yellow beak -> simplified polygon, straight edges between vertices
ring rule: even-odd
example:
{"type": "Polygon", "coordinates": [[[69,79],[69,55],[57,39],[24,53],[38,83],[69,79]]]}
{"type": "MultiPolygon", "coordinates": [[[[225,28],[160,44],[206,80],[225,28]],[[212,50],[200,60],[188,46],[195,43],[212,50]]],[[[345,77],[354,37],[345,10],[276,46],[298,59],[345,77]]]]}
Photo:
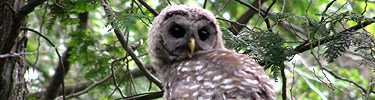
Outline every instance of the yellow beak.
{"type": "Polygon", "coordinates": [[[188,47],[189,45],[190,50],[189,54],[188,52],[190,58],[194,52],[195,46],[195,40],[192,36],[189,40],[188,47]]]}

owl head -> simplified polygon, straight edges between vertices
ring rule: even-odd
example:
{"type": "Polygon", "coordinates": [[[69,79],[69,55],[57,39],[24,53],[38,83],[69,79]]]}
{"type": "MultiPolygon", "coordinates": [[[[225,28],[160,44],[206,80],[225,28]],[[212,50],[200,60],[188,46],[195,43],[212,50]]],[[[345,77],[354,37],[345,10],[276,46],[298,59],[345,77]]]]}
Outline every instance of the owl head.
{"type": "Polygon", "coordinates": [[[149,54],[152,60],[159,60],[157,61],[152,61],[154,65],[159,66],[165,65],[169,62],[187,59],[191,57],[196,53],[212,50],[219,49],[225,49],[222,42],[222,33],[219,28],[218,24],[213,14],[209,11],[201,8],[191,7],[180,5],[175,5],[173,6],[169,6],[162,10],[160,14],[155,18],[153,24],[150,29],[148,35],[148,48],[149,54]]]}

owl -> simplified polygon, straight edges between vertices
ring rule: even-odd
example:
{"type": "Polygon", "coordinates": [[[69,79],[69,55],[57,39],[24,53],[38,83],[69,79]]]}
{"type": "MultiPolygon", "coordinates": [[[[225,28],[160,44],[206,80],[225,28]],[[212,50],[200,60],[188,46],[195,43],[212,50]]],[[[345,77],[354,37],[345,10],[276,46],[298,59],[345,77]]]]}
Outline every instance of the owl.
{"type": "Polygon", "coordinates": [[[258,100],[262,99],[269,100],[275,99],[272,82],[261,66],[257,64],[254,60],[246,56],[225,48],[222,38],[222,33],[214,16],[210,11],[200,8],[184,6],[185,5],[176,5],[172,6],[169,6],[162,10],[160,14],[155,19],[148,33],[148,47],[149,55],[151,59],[151,63],[162,81],[164,93],[164,98],[168,100],[193,99],[206,99],[223,100],[227,99],[248,100],[258,100]]]}

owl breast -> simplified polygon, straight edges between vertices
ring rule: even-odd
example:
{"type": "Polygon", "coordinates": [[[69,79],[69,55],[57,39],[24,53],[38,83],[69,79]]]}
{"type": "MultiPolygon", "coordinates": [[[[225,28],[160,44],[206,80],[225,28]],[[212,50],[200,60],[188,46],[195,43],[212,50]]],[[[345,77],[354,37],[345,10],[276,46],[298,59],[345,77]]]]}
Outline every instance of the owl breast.
{"type": "Polygon", "coordinates": [[[164,84],[165,88],[165,96],[169,99],[255,99],[273,99],[273,88],[270,80],[261,67],[257,64],[251,59],[243,55],[238,54],[234,52],[226,50],[213,50],[215,51],[210,51],[198,53],[191,58],[172,65],[168,65],[163,68],[172,68],[170,72],[165,74],[166,76],[164,80],[168,81],[164,84]]]}

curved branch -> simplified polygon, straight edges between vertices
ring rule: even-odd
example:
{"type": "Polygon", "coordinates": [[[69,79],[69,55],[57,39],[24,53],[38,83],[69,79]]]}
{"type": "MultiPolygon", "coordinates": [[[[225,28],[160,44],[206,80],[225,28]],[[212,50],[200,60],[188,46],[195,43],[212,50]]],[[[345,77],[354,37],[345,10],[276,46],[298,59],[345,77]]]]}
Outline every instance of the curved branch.
{"type": "Polygon", "coordinates": [[[19,28],[22,30],[29,30],[37,34],[48,41],[49,44],[54,47],[56,53],[59,59],[58,67],[56,68],[56,72],[51,81],[47,89],[48,92],[46,93],[45,98],[46,99],[53,99],[57,94],[55,93],[58,93],[53,91],[59,91],[60,82],[62,85],[62,91],[64,94],[64,82],[63,84],[64,77],[66,73],[64,72],[67,70],[69,70],[69,62],[67,60],[70,56],[70,54],[68,54],[68,50],[69,51],[72,49],[68,47],[62,57],[56,47],[48,38],[41,34],[37,31],[32,29],[26,28],[19,28]]]}
{"type": "Polygon", "coordinates": [[[33,29],[27,28],[20,28],[20,30],[26,30],[31,31],[37,34],[46,40],[51,46],[55,47],[55,46],[52,42],[52,41],[47,38],[47,37],[43,35],[39,32],[33,29]]]}

